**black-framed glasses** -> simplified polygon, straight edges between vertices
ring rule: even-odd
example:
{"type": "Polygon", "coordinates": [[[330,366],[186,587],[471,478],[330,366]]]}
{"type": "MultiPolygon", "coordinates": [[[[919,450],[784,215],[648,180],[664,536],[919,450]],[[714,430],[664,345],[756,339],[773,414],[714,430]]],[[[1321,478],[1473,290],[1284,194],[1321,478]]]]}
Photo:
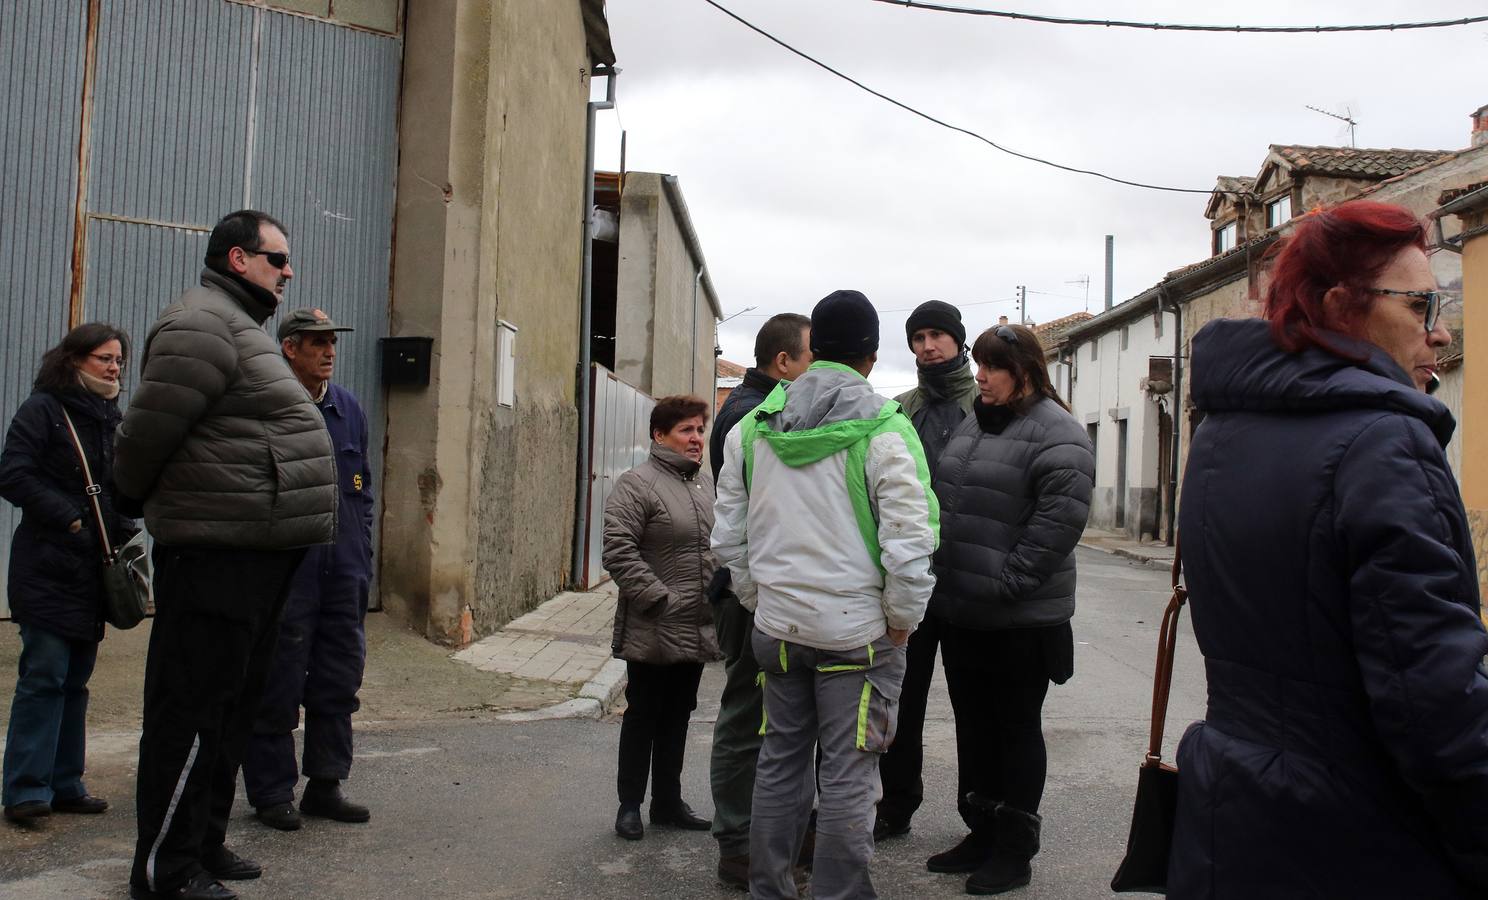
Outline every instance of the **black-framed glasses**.
{"type": "Polygon", "coordinates": [[[1424,326],[1427,332],[1435,330],[1443,307],[1450,299],[1449,295],[1439,291],[1385,289],[1381,288],[1369,288],[1367,292],[1378,295],[1399,296],[1411,298],[1409,305],[1412,311],[1423,318],[1424,326]]]}
{"type": "Polygon", "coordinates": [[[993,330],[994,335],[1011,345],[1017,345],[1019,342],[1017,333],[1009,325],[998,325],[993,330]]]}
{"type": "Polygon", "coordinates": [[[287,252],[269,252],[258,250],[242,248],[245,253],[263,256],[269,263],[273,267],[277,269],[282,270],[289,265],[290,257],[287,252]]]}

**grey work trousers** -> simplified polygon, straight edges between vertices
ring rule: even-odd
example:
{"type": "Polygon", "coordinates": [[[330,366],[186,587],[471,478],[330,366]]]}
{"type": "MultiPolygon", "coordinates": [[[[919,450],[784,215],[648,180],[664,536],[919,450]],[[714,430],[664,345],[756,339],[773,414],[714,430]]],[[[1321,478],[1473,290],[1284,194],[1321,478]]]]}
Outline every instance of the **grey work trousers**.
{"type": "Polygon", "coordinates": [[[791,873],[808,824],[818,778],[820,783],[812,891],[815,900],[870,900],[877,897],[867,870],[873,851],[873,811],[881,793],[878,771],[879,758],[893,740],[900,689],[905,669],[905,651],[882,636],[866,646],[840,651],[822,650],[769,637],[755,630],[751,643],[764,679],[763,741],[757,762],[750,841],[750,892],[753,900],[789,900],[798,896],[791,873]],[[819,742],[821,750],[820,774],[813,779],[813,749],[819,742]]]}

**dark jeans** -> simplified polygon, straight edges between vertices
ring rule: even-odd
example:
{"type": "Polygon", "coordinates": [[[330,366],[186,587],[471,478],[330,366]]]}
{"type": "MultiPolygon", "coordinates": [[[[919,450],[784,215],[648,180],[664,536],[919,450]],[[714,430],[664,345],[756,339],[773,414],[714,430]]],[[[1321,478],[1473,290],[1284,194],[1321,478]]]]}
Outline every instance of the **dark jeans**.
{"type": "Polygon", "coordinates": [[[716,631],[720,648],[724,655],[725,681],[715,724],[710,765],[710,778],[714,808],[712,832],[723,857],[748,854],[752,802],[758,753],[763,739],[760,733],[763,708],[763,694],[758,683],[760,668],[754,657],[750,639],[753,628],[753,614],[744,609],[732,592],[725,592],[713,608],[716,631]]]}
{"type": "Polygon", "coordinates": [[[627,702],[620,735],[617,786],[620,803],[639,805],[645,797],[649,769],[653,804],[664,805],[681,799],[680,781],[690,714],[695,709],[697,692],[703,669],[703,663],[651,664],[627,661],[628,682],[625,693],[627,702]]]}
{"type": "Polygon", "coordinates": [[[73,799],[87,793],[82,781],[85,758],[86,714],[89,696],[87,684],[95,664],[98,642],[69,640],[39,626],[20,624],[22,644],[14,699],[11,707],[3,765],[3,805],[10,806],[25,802],[73,799]]]}
{"type": "MultiPolygon", "coordinates": [[[[359,708],[358,692],[362,682],[366,652],[365,622],[370,582],[365,577],[328,575],[306,580],[302,572],[286,603],[278,634],[274,660],[243,760],[242,772],[249,805],[260,808],[293,801],[300,770],[296,768],[294,730],[299,722],[299,709],[304,706],[303,774],[310,779],[343,780],[349,776],[353,755],[352,713],[359,708]]],[[[314,566],[327,556],[328,547],[312,549],[301,567],[314,566]]]]}
{"type": "Polygon", "coordinates": [[[879,762],[883,794],[877,810],[877,817],[906,825],[923,802],[924,790],[922,775],[924,751],[923,730],[939,642],[939,621],[927,616],[908,640],[907,663],[899,704],[898,725],[895,741],[879,762]]]}
{"type": "Polygon", "coordinates": [[[156,614],[151,633],[144,682],[144,710],[136,794],[138,835],[131,882],[160,892],[170,891],[200,870],[200,857],[224,842],[241,759],[272,657],[278,622],[293,572],[304,550],[265,551],[167,546],[157,542],[154,549],[156,614]]]}
{"type": "Polygon", "coordinates": [[[1050,682],[1041,628],[979,632],[943,626],[943,654],[947,683],[955,718],[958,767],[957,791],[958,809],[969,828],[979,832],[987,825],[965,801],[971,791],[986,799],[1001,802],[1029,813],[1037,813],[1046,781],[1047,757],[1040,716],[1050,682]]]}

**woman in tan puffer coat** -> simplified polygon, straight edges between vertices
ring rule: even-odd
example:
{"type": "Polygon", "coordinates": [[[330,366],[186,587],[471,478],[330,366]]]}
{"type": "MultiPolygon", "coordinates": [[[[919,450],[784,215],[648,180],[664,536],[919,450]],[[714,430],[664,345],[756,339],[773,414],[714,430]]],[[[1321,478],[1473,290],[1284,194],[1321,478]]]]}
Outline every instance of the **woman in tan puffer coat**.
{"type": "Polygon", "coordinates": [[[704,831],[712,824],[694,813],[681,797],[680,780],[689,718],[693,710],[704,663],[720,657],[705,591],[717,564],[708,545],[713,524],[713,484],[707,471],[701,467],[708,406],[696,397],[676,396],[659,399],[649,419],[653,441],[649,458],[620,477],[605,507],[603,564],[620,589],[612,644],[614,655],[627,661],[626,709],[621,729],[617,783],[620,805],[615,827],[621,837],[636,841],[644,835],[640,814],[649,768],[652,784],[651,822],[704,831]]]}

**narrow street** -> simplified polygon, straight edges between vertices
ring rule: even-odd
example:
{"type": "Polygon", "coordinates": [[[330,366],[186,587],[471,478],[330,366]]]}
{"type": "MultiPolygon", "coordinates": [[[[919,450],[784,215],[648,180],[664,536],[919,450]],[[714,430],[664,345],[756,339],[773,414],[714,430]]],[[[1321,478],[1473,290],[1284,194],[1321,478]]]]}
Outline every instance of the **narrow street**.
{"type": "MultiPolygon", "coordinates": [[[[240,797],[228,843],[266,866],[263,880],[233,885],[246,898],[488,897],[515,898],[722,898],[743,896],[715,885],[716,844],[706,834],[650,830],[640,843],[621,842],[610,829],[615,811],[613,773],[619,718],[506,724],[485,713],[451,713],[415,721],[383,720],[358,726],[358,760],[348,792],[374,809],[370,825],[349,827],[312,819],[297,833],[274,832],[256,823],[240,797]]],[[[1102,897],[1124,845],[1139,758],[1144,747],[1157,630],[1168,594],[1166,571],[1081,548],[1076,675],[1067,685],[1053,689],[1045,713],[1050,756],[1043,842],[1031,887],[1012,895],[1033,898],[1102,897]]],[[[39,900],[124,896],[133,832],[133,743],[117,733],[91,743],[90,787],[116,804],[101,819],[57,815],[36,831],[0,829],[0,896],[39,900]]],[[[953,804],[955,752],[951,716],[942,678],[937,677],[927,727],[927,798],[910,835],[881,844],[872,871],[885,898],[959,896],[962,878],[926,873],[923,859],[959,840],[963,832],[953,804]]],[[[712,665],[705,674],[684,774],[684,795],[701,814],[710,810],[706,761],[722,671],[712,665]]],[[[1168,749],[1203,706],[1202,667],[1185,618],[1169,721],[1168,749]]]]}

